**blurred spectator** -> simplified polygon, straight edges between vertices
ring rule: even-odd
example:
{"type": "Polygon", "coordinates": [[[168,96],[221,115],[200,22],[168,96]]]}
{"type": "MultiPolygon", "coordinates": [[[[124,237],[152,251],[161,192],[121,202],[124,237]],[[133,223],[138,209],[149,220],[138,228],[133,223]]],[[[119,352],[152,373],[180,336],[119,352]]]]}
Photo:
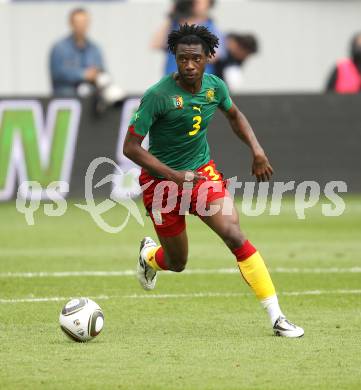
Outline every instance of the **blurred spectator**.
{"type": "Polygon", "coordinates": [[[50,69],[53,89],[53,93],[58,96],[73,96],[78,95],[82,96],[91,94],[94,90],[94,85],[99,73],[104,70],[104,66],[102,56],[98,47],[87,38],[87,34],[90,21],[89,13],[84,9],[78,8],[71,11],[69,19],[71,30],[71,35],[61,40],[55,44],[51,51],[50,60],[50,69]]]}
{"type": "Polygon", "coordinates": [[[250,34],[245,34],[229,33],[226,38],[226,53],[224,57],[217,60],[215,64],[215,74],[226,82],[229,88],[232,93],[240,92],[243,82],[243,76],[241,67],[243,66],[247,58],[248,58],[253,54],[257,53],[258,49],[258,43],[256,37],[250,34]]]}
{"type": "Polygon", "coordinates": [[[359,93],[361,90],[361,32],[358,32],[353,38],[351,42],[350,53],[350,58],[340,59],[337,63],[331,74],[327,83],[327,91],[343,94],[350,94],[359,93]]]}
{"type": "Polygon", "coordinates": [[[164,71],[164,74],[168,74],[177,71],[177,67],[175,57],[167,51],[167,37],[170,31],[177,29],[179,25],[184,23],[202,25],[206,27],[221,40],[215,56],[207,66],[205,71],[208,73],[214,73],[215,71],[214,63],[216,60],[224,55],[224,39],[223,34],[219,31],[214,22],[210,17],[210,10],[215,4],[215,0],[175,0],[167,19],[154,36],[150,46],[154,49],[166,50],[166,59],[164,71]]]}

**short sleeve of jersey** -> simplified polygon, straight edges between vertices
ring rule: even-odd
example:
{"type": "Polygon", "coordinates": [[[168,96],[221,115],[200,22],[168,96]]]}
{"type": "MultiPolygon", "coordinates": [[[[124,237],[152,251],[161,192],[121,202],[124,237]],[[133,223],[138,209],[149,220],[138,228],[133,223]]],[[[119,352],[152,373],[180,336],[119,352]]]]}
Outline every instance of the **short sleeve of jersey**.
{"type": "Polygon", "coordinates": [[[130,127],[131,131],[137,135],[145,137],[153,124],[162,111],[162,99],[155,93],[151,90],[148,90],[144,95],[141,100],[140,105],[138,109],[134,114],[130,122],[130,127]]]}
{"type": "Polygon", "coordinates": [[[232,106],[232,100],[230,96],[228,88],[222,79],[218,79],[218,91],[220,100],[219,103],[219,107],[224,111],[229,111],[232,106]]]}

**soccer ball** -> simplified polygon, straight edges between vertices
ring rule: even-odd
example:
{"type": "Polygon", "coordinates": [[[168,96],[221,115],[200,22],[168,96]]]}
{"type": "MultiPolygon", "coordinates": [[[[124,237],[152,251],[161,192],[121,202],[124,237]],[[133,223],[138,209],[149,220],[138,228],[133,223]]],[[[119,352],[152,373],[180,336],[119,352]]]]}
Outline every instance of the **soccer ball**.
{"type": "Polygon", "coordinates": [[[73,299],[64,306],[59,317],[60,326],[63,332],[74,341],[79,342],[85,342],[90,340],[97,336],[101,331],[104,324],[104,316],[102,311],[98,304],[88,298],[79,298],[77,299],[73,299]]]}

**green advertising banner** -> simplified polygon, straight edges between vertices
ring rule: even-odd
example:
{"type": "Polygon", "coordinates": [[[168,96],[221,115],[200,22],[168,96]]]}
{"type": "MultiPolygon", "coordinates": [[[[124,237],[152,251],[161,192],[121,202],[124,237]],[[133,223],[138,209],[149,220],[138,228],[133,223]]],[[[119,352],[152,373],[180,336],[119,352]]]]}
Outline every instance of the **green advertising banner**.
{"type": "MultiPolygon", "coordinates": [[[[70,181],[81,112],[81,104],[76,100],[55,100],[50,103],[45,114],[41,102],[34,100],[25,100],[13,101],[0,101],[0,200],[6,200],[13,196],[16,191],[15,184],[30,181],[38,182],[43,189],[55,181],[70,181]]],[[[41,191],[36,195],[40,198],[45,198],[46,194],[41,191]]]]}

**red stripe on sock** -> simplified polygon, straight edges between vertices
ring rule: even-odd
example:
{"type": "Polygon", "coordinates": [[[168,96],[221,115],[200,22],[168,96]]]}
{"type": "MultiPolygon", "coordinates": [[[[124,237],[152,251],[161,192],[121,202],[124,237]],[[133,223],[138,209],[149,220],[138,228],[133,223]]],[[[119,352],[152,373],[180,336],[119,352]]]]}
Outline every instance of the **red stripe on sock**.
{"type": "Polygon", "coordinates": [[[243,261],[247,259],[254,254],[257,250],[248,240],[239,248],[237,248],[232,251],[236,257],[238,262],[241,261],[243,261]]]}
{"type": "Polygon", "coordinates": [[[164,270],[168,270],[168,268],[165,262],[165,258],[164,251],[162,247],[161,247],[156,251],[155,256],[155,260],[157,264],[160,268],[164,270]]]}

